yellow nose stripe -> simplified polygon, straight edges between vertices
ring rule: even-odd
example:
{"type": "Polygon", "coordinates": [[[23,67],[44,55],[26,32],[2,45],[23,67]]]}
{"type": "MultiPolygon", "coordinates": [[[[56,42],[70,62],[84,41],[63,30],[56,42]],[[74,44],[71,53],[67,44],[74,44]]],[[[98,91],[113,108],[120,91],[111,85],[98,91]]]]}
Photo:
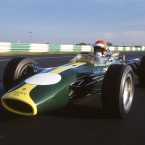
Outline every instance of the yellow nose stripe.
{"type": "Polygon", "coordinates": [[[76,63],[74,64],[62,67],[60,67],[56,69],[51,71],[51,73],[60,73],[66,70],[80,66],[84,65],[86,63],[76,63]]]}

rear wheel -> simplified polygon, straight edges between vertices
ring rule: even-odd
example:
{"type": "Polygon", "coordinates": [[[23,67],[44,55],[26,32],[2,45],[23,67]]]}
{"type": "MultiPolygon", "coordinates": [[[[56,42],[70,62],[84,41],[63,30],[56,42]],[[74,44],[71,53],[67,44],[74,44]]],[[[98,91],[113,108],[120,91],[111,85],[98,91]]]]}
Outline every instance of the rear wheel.
{"type": "Polygon", "coordinates": [[[138,77],[139,83],[142,88],[145,88],[145,56],[143,56],[140,62],[140,64],[138,70],[138,77]]]}
{"type": "Polygon", "coordinates": [[[12,59],[8,62],[8,63],[4,71],[3,79],[4,89],[7,91],[11,89],[13,87],[17,85],[22,81],[31,76],[34,74],[34,71],[32,67],[31,66],[33,65],[37,65],[37,62],[34,60],[30,58],[24,57],[16,57],[12,59]]]}
{"type": "Polygon", "coordinates": [[[133,99],[134,91],[134,74],[131,67],[127,65],[115,64],[116,65],[111,65],[108,69],[104,77],[104,78],[102,86],[102,93],[101,95],[102,105],[104,112],[114,117],[124,118],[129,112],[131,108],[133,99]]]}

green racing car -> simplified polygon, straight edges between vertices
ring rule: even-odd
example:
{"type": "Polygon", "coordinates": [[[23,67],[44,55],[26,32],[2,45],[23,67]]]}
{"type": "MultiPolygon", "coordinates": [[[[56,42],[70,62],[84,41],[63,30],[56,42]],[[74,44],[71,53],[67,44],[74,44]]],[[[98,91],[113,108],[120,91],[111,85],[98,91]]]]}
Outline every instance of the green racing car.
{"type": "Polygon", "coordinates": [[[61,108],[72,102],[80,101],[82,97],[90,95],[101,95],[102,108],[105,113],[114,117],[124,118],[129,112],[131,108],[133,100],[134,92],[134,79],[137,75],[141,87],[145,88],[145,56],[143,56],[141,60],[133,59],[126,62],[125,57],[119,54],[110,54],[105,58],[98,58],[92,54],[87,53],[83,53],[77,55],[71,60],[66,64],[57,67],[45,68],[40,67],[34,59],[26,57],[16,57],[10,60],[7,65],[4,72],[3,80],[4,88],[7,92],[2,96],[1,101],[2,105],[9,111],[20,115],[31,116],[35,115],[42,112],[45,112],[61,108]]]}

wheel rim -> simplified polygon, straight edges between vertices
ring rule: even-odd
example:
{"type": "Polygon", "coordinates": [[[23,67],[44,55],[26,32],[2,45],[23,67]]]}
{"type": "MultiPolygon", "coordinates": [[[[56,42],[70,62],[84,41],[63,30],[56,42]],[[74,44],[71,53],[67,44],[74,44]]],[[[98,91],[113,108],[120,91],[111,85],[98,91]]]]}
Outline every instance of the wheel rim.
{"type": "Polygon", "coordinates": [[[31,70],[29,70],[32,64],[28,64],[24,66],[21,71],[19,75],[19,79],[22,80],[26,79],[26,78],[31,76],[32,72],[29,71],[31,70]]]}
{"type": "Polygon", "coordinates": [[[132,104],[133,96],[133,85],[132,78],[131,74],[129,74],[124,84],[123,95],[123,103],[124,109],[127,113],[130,109],[132,104]]]}

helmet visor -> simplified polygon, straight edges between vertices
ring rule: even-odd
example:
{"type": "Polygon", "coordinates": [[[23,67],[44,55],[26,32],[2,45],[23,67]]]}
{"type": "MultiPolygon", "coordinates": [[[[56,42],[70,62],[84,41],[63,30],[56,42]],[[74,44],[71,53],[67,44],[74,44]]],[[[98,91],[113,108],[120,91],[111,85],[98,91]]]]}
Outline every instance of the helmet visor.
{"type": "Polygon", "coordinates": [[[103,48],[99,46],[94,46],[94,51],[97,52],[102,52],[103,50],[103,48]]]}

